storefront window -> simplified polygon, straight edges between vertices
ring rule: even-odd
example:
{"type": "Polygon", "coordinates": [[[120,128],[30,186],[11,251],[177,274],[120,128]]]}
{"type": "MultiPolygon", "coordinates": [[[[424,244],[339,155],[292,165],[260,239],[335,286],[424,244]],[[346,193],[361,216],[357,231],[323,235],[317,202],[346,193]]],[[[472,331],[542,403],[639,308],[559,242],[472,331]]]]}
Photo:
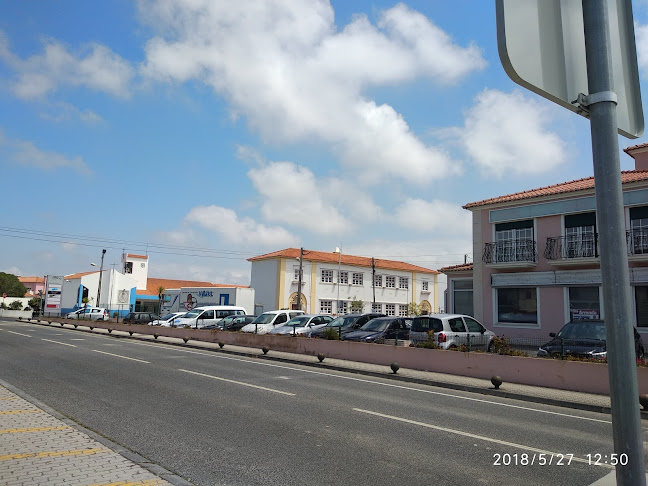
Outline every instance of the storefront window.
{"type": "Polygon", "coordinates": [[[460,280],[452,280],[453,298],[453,312],[459,314],[474,316],[473,301],[473,283],[471,279],[464,279],[460,280]]]}
{"type": "Polygon", "coordinates": [[[570,320],[601,319],[600,309],[599,288],[597,287],[569,287],[570,320]]]}
{"type": "Polygon", "coordinates": [[[523,324],[537,323],[537,292],[535,288],[497,288],[498,322],[509,323],[525,323],[523,324]]]}
{"type": "Polygon", "coordinates": [[[636,312],[637,328],[648,328],[648,286],[636,286],[635,289],[636,312]]]}

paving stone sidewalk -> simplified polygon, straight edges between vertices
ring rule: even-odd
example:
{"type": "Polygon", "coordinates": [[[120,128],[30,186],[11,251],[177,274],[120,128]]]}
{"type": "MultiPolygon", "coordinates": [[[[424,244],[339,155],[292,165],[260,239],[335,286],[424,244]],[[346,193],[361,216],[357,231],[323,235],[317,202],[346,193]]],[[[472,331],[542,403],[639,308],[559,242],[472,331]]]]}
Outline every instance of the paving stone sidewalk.
{"type": "Polygon", "coordinates": [[[155,486],[171,484],[143,467],[127,459],[102,443],[79,431],[75,426],[54,416],[4,387],[0,385],[0,485],[29,486],[45,485],[50,486],[66,485],[87,486],[155,486]]]}

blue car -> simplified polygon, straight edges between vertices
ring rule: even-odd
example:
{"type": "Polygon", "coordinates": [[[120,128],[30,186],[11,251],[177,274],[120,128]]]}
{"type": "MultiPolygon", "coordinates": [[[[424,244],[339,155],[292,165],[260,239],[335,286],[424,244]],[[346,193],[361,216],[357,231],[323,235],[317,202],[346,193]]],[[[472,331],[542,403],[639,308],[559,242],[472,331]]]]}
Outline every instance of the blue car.
{"type": "Polygon", "coordinates": [[[380,317],[371,320],[365,324],[359,329],[343,336],[344,340],[363,342],[381,342],[388,339],[408,340],[412,319],[401,317],[380,317]]]}

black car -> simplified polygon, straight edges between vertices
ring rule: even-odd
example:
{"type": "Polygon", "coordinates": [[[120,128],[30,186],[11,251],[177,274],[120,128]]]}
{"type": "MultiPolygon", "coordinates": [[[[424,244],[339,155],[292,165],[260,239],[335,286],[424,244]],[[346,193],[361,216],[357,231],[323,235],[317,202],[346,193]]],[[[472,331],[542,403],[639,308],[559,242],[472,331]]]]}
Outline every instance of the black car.
{"type": "Polygon", "coordinates": [[[144,312],[130,312],[123,318],[123,322],[127,324],[146,324],[152,321],[160,319],[158,315],[154,313],[144,312]]]}
{"type": "Polygon", "coordinates": [[[237,331],[254,320],[258,316],[242,315],[230,315],[213,324],[204,327],[203,329],[218,329],[232,331],[237,331]]]}
{"type": "Polygon", "coordinates": [[[379,317],[369,321],[359,329],[348,333],[343,336],[344,340],[364,342],[379,342],[388,339],[408,340],[411,324],[411,318],[395,317],[379,317]]]}
{"type": "MultiPolygon", "coordinates": [[[[549,333],[553,339],[539,348],[538,352],[538,356],[562,356],[560,355],[606,359],[607,357],[605,322],[598,320],[580,320],[568,322],[558,333],[549,333]]],[[[644,348],[641,337],[634,327],[634,341],[636,357],[643,358],[644,354],[644,348]]]]}
{"type": "Polygon", "coordinates": [[[324,326],[311,332],[311,337],[322,337],[327,329],[333,329],[337,332],[342,334],[343,336],[359,328],[371,320],[378,317],[386,317],[386,314],[371,312],[373,313],[360,313],[348,314],[338,317],[324,326]]]}

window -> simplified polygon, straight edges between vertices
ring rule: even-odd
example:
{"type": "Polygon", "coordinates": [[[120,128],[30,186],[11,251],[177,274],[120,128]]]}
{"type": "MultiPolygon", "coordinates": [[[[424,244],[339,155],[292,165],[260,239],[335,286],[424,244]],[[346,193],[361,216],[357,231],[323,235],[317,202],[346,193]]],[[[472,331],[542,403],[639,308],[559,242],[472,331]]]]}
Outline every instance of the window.
{"type": "Polygon", "coordinates": [[[386,276],[385,279],[385,287],[388,288],[395,288],[396,277],[392,276],[386,276]]]}
{"type": "Polygon", "coordinates": [[[570,316],[570,320],[599,319],[601,318],[600,312],[599,291],[599,287],[570,287],[568,290],[569,296],[570,316]]]}
{"type": "Polygon", "coordinates": [[[642,328],[648,328],[648,286],[635,286],[635,295],[636,315],[637,327],[642,328]]]}
{"type": "Polygon", "coordinates": [[[321,281],[324,283],[332,283],[333,281],[333,270],[330,270],[322,269],[321,277],[321,281]]]}
{"type": "Polygon", "coordinates": [[[395,316],[395,304],[385,304],[385,314],[388,316],[395,316]]]}
{"type": "Polygon", "coordinates": [[[429,291],[429,282],[427,281],[422,281],[422,291],[429,291]]]}
{"type": "Polygon", "coordinates": [[[363,285],[363,273],[353,273],[352,276],[352,281],[353,285],[363,285]]]}
{"type": "Polygon", "coordinates": [[[648,254],[648,206],[643,207],[636,207],[630,208],[630,250],[631,254],[648,254]]]}
{"type": "Polygon", "coordinates": [[[207,310],[198,318],[203,319],[214,319],[214,310],[207,310]]]}
{"type": "Polygon", "coordinates": [[[405,277],[399,277],[399,288],[404,289],[408,289],[409,287],[409,278],[405,277]]]}
{"type": "Polygon", "coordinates": [[[533,227],[533,220],[521,221],[496,224],[494,253],[492,263],[531,261],[536,261],[536,257],[533,227]]]}
{"type": "Polygon", "coordinates": [[[467,328],[468,332],[482,333],[485,329],[479,322],[473,319],[468,317],[464,317],[464,321],[467,328]]]}
{"type": "Polygon", "coordinates": [[[474,315],[473,302],[473,283],[472,279],[462,279],[458,280],[452,280],[452,287],[453,307],[452,312],[459,314],[463,314],[472,316],[474,315]]]}
{"type": "Polygon", "coordinates": [[[339,301],[338,307],[339,306],[338,310],[338,314],[347,314],[349,305],[348,301],[339,301]]]}
{"type": "Polygon", "coordinates": [[[586,213],[565,216],[565,258],[576,258],[593,257],[597,255],[596,244],[596,216],[594,212],[586,213]]]}
{"type": "Polygon", "coordinates": [[[526,324],[537,323],[537,293],[535,288],[501,288],[497,290],[497,314],[498,322],[509,323],[522,323],[526,324]]]}
{"type": "Polygon", "coordinates": [[[374,286],[377,287],[382,287],[382,275],[375,275],[374,278],[374,286]]]}
{"type": "Polygon", "coordinates": [[[372,310],[373,312],[382,313],[382,304],[380,303],[374,303],[376,304],[372,304],[372,310]]]}
{"type": "Polygon", "coordinates": [[[448,321],[452,332],[466,332],[466,331],[463,320],[460,318],[452,318],[448,321]]]}
{"type": "Polygon", "coordinates": [[[126,262],[124,268],[124,273],[127,274],[132,274],[133,264],[132,262],[126,262]]]}
{"type": "Polygon", "coordinates": [[[320,313],[327,314],[332,314],[332,301],[330,300],[323,300],[321,301],[320,302],[320,313]]]}
{"type": "MultiPolygon", "coordinates": [[[[294,270],[294,281],[299,281],[299,267],[295,267],[294,270]]],[[[302,282],[303,280],[303,268],[302,270],[302,282]]]]}
{"type": "Polygon", "coordinates": [[[348,284],[348,272],[346,271],[340,271],[339,274],[338,283],[343,284],[348,284]]]}
{"type": "Polygon", "coordinates": [[[408,309],[408,305],[406,304],[400,304],[399,307],[399,311],[398,315],[402,317],[407,317],[409,314],[408,309]]]}

